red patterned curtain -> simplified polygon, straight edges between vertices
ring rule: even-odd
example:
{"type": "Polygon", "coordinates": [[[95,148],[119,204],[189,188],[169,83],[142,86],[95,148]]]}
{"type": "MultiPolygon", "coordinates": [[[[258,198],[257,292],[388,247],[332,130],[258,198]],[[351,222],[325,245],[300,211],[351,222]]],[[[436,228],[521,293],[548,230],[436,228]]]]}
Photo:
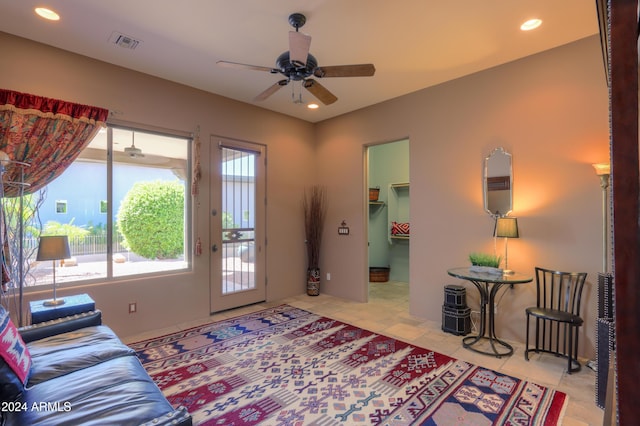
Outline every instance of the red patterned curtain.
{"type": "MultiPolygon", "coordinates": [[[[31,164],[24,168],[24,183],[30,184],[25,189],[24,193],[32,193],[45,186],[63,172],[77,157],[83,149],[93,138],[99,129],[104,126],[108,115],[108,110],[101,108],[84,105],[7,90],[0,89],[0,150],[8,154],[10,160],[31,164]]],[[[3,177],[3,181],[21,182],[21,167],[7,167],[3,177]]],[[[4,195],[9,197],[19,195],[19,187],[5,184],[4,195]]]]}

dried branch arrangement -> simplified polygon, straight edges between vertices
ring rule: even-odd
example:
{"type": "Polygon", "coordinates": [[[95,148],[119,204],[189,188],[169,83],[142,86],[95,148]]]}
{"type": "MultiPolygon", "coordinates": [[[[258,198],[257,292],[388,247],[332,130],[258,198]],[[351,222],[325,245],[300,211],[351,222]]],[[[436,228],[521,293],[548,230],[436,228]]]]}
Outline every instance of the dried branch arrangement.
{"type": "Polygon", "coordinates": [[[319,266],[319,259],[322,235],[327,206],[326,200],[326,191],[324,187],[316,185],[304,191],[303,204],[306,243],[307,247],[308,269],[317,269],[319,266]]]}

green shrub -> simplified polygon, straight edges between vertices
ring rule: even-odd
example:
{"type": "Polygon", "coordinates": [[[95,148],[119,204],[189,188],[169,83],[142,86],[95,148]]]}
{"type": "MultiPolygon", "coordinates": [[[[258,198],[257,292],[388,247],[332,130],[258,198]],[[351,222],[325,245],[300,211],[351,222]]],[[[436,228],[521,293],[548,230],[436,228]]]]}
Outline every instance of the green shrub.
{"type": "Polygon", "coordinates": [[[83,228],[73,225],[75,218],[73,218],[70,222],[66,224],[62,224],[58,222],[54,221],[48,221],[45,225],[41,235],[45,235],[49,236],[54,235],[64,235],[68,236],[69,240],[79,239],[83,238],[89,234],[89,231],[83,228]]]}
{"type": "Polygon", "coordinates": [[[222,215],[222,225],[223,229],[231,229],[240,227],[239,225],[234,222],[232,214],[228,212],[223,212],[222,215]]]}
{"type": "Polygon", "coordinates": [[[155,181],[151,182],[137,182],[124,197],[118,210],[116,226],[124,238],[124,243],[132,252],[149,259],[167,259],[176,258],[184,252],[184,185],[178,182],[155,181]]]}

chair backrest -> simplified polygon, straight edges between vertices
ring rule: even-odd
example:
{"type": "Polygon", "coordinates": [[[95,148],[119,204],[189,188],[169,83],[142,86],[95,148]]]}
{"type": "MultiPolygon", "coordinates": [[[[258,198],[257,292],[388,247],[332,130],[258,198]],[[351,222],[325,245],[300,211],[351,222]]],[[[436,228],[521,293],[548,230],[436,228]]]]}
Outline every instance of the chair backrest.
{"type": "Polygon", "coordinates": [[[557,271],[536,267],[537,307],[541,308],[558,310],[570,313],[574,315],[580,315],[581,297],[587,274],[586,272],[567,272],[557,271]]]}

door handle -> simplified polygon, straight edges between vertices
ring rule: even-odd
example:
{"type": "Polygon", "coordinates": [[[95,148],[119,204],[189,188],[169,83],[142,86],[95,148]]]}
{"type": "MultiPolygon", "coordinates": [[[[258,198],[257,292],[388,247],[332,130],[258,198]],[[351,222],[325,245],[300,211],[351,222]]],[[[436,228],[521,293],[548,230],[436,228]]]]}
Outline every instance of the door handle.
{"type": "Polygon", "coordinates": [[[218,251],[218,247],[217,244],[214,244],[212,247],[212,252],[216,252],[218,251]]]}

